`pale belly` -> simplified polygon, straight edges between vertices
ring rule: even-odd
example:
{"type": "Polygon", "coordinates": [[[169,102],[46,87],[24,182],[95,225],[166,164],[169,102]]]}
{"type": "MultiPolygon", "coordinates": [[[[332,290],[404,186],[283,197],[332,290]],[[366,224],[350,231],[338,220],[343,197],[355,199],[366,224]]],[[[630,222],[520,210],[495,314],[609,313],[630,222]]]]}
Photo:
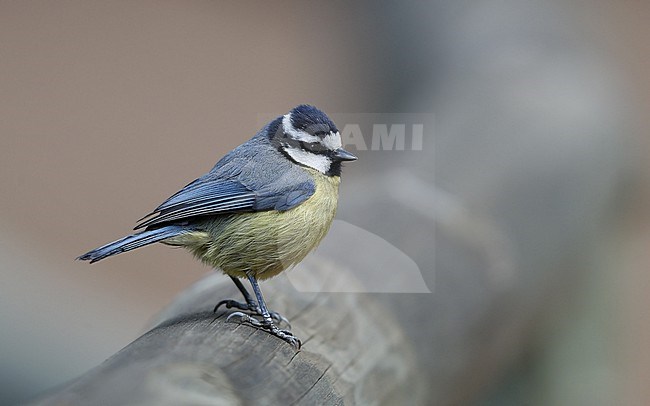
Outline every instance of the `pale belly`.
{"type": "Polygon", "coordinates": [[[327,177],[317,173],[313,175],[316,182],[316,191],[308,200],[293,209],[281,212],[272,210],[262,212],[237,214],[207,218],[201,226],[202,230],[189,233],[169,239],[165,243],[186,247],[199,259],[211,267],[218,268],[228,275],[243,278],[249,270],[259,279],[267,279],[298,263],[314,248],[318,245],[328,231],[336,212],[340,177],[327,177]]]}

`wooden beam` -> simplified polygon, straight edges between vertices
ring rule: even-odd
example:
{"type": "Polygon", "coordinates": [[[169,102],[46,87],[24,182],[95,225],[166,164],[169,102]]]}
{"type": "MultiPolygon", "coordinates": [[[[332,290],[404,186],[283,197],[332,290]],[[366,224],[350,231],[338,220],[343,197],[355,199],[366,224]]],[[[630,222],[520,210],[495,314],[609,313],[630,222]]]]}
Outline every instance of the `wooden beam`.
{"type": "Polygon", "coordinates": [[[211,275],[183,293],[161,316],[156,326],[103,363],[72,382],[48,394],[33,403],[43,405],[79,404],[198,405],[279,404],[325,405],[390,403],[401,399],[416,399],[419,385],[412,347],[405,341],[400,329],[388,312],[365,295],[338,293],[298,293],[284,276],[262,285],[270,306],[292,320],[294,334],[303,340],[303,347],[299,352],[280,339],[253,327],[225,321],[226,312],[212,313],[211,308],[222,298],[240,298],[231,282],[221,275],[211,275]]]}

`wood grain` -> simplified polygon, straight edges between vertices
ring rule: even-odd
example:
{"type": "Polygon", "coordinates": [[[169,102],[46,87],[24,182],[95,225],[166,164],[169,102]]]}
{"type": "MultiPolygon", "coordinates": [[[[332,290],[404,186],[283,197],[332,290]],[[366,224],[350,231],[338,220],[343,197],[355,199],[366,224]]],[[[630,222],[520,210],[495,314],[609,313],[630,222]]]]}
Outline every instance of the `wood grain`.
{"type": "MultiPolygon", "coordinates": [[[[253,327],[225,321],[226,312],[213,313],[211,309],[220,298],[231,297],[238,298],[232,282],[219,275],[212,275],[181,294],[173,304],[161,314],[155,327],[100,365],[74,381],[46,395],[34,403],[42,405],[82,404],[197,405],[281,404],[290,405],[388,404],[398,399],[416,399],[418,382],[412,349],[404,339],[392,316],[369,298],[359,294],[297,292],[286,278],[280,277],[262,286],[270,306],[290,319],[295,333],[303,342],[302,350],[297,351],[283,341],[253,327]]],[[[344,272],[335,279],[348,278],[344,272]]]]}

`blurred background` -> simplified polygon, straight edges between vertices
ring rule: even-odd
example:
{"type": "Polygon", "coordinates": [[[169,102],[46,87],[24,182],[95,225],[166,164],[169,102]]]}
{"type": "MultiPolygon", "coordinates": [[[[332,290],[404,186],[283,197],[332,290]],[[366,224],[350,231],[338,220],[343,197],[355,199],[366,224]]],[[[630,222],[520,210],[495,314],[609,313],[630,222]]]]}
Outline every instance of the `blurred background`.
{"type": "Polygon", "coordinates": [[[650,404],[650,316],[649,307],[650,181],[648,160],[650,119],[650,3],[639,1],[538,1],[327,2],[311,6],[295,1],[263,3],[80,1],[0,1],[0,273],[0,404],[13,404],[73,378],[95,366],[143,333],[151,319],[179,292],[211,271],[182,251],[154,246],[90,266],[73,258],[128,232],[138,219],[191,180],[208,170],[221,156],[254,134],[268,117],[283,114],[296,104],[311,103],[336,117],[353,117],[357,113],[417,113],[436,118],[426,130],[422,151],[356,151],[361,158],[345,170],[338,218],[376,234],[415,260],[432,294],[369,294],[394,311],[423,325],[410,335],[430,384],[427,401],[438,404],[650,404]]]}

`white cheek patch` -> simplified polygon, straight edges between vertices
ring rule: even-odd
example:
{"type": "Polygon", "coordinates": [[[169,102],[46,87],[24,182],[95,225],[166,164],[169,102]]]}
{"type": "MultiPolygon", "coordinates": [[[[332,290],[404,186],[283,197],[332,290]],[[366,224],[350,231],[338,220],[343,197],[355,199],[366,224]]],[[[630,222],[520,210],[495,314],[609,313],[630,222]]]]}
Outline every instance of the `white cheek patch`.
{"type": "Polygon", "coordinates": [[[291,120],[291,113],[289,113],[284,116],[282,121],[283,127],[284,132],[288,135],[295,140],[300,141],[311,143],[320,142],[320,138],[316,136],[310,134],[304,131],[297,129],[292,125],[291,120]]]}
{"type": "Polygon", "coordinates": [[[333,133],[335,132],[330,132],[328,135],[323,138],[321,142],[323,146],[330,150],[336,150],[342,147],[342,143],[341,138],[339,132],[333,133]]]}
{"type": "Polygon", "coordinates": [[[331,161],[327,156],[315,154],[301,149],[289,147],[285,149],[285,150],[290,157],[298,163],[312,168],[317,170],[322,173],[326,173],[330,169],[331,161]]]}

